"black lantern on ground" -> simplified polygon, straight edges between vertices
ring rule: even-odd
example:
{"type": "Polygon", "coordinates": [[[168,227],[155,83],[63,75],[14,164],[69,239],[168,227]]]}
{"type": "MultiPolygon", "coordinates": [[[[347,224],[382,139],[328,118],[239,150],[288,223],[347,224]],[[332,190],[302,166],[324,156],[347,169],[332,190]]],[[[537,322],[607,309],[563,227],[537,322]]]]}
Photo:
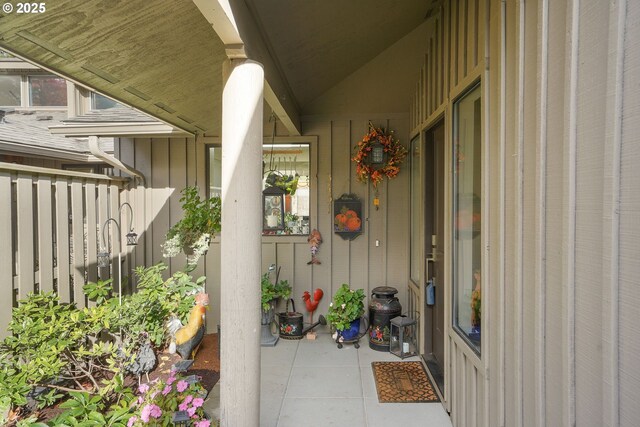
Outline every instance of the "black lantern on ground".
{"type": "Polygon", "coordinates": [[[185,427],[190,426],[191,424],[191,420],[187,412],[188,411],[177,411],[172,413],[172,422],[174,426],[185,427]]]}
{"type": "Polygon", "coordinates": [[[271,186],[263,190],[263,232],[272,233],[285,229],[285,224],[284,220],[285,216],[285,206],[284,201],[285,191],[279,187],[271,186]]]}
{"type": "Polygon", "coordinates": [[[415,319],[405,316],[397,316],[390,320],[391,327],[390,334],[390,352],[403,359],[409,357],[417,355],[418,346],[417,339],[417,322],[415,319]]]}

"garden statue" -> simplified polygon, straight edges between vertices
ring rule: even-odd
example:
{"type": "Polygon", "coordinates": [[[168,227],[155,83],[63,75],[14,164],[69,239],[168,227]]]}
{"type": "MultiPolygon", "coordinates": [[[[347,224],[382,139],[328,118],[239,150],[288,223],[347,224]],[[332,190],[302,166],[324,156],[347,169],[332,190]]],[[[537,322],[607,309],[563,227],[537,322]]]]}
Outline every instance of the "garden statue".
{"type": "Polygon", "coordinates": [[[180,320],[174,317],[168,323],[167,328],[171,339],[171,343],[169,349],[170,353],[178,352],[183,359],[193,359],[204,336],[205,328],[204,319],[205,321],[205,313],[208,308],[209,300],[208,294],[200,292],[195,298],[195,305],[191,311],[187,325],[183,326],[180,320]]]}

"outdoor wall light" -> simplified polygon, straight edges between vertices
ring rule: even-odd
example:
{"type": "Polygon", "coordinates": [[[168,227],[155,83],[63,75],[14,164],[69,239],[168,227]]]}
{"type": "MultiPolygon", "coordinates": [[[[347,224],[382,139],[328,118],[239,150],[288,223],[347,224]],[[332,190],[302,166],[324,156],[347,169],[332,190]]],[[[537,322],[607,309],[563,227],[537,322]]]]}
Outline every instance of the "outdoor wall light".
{"type": "Polygon", "coordinates": [[[417,355],[417,349],[418,345],[417,340],[417,321],[411,317],[405,316],[398,316],[391,319],[390,344],[390,352],[395,355],[403,359],[409,357],[417,355]]]}
{"type": "Polygon", "coordinates": [[[380,165],[386,163],[386,154],[384,150],[384,146],[378,141],[371,144],[371,150],[369,158],[369,163],[373,165],[380,165]]]}

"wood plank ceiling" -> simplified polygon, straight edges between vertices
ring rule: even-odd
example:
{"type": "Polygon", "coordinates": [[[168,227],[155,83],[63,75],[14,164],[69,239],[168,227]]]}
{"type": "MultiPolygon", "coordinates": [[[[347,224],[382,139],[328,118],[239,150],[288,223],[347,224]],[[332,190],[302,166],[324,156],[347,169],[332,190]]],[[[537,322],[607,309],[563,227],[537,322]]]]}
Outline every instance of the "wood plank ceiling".
{"type": "MultiPolygon", "coordinates": [[[[440,1],[428,0],[284,0],[236,0],[233,4],[245,2],[252,14],[256,24],[262,31],[267,47],[289,85],[303,114],[305,106],[358,69],[394,43],[422,24],[430,11],[439,6],[440,1]]],[[[252,53],[251,40],[246,40],[248,53],[252,53]]],[[[241,34],[247,32],[238,22],[241,34]]]]}
{"type": "Polygon", "coordinates": [[[13,52],[54,72],[108,95],[169,123],[193,133],[219,134],[221,124],[222,62],[226,57],[224,46],[210,25],[191,1],[159,0],[147,1],[57,0],[46,4],[46,12],[39,14],[0,14],[0,48],[13,52]]]}
{"type": "MultiPolygon", "coordinates": [[[[222,63],[226,58],[224,45],[212,27],[192,1],[158,0],[150,1],[59,0],[46,3],[46,12],[39,14],[0,14],[0,47],[52,71],[109,96],[189,132],[220,136],[221,117],[222,63]]],[[[422,23],[429,11],[438,5],[438,0],[304,0],[230,0],[248,56],[264,64],[266,77],[281,101],[292,103],[297,113],[304,112],[304,106],[345,78],[422,23]]]]}

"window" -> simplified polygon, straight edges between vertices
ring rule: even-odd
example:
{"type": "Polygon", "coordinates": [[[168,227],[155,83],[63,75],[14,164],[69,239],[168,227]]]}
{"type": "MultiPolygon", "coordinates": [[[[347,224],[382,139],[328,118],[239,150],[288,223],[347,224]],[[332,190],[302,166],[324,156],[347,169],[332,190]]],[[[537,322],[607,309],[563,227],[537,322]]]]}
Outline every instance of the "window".
{"type": "Polygon", "coordinates": [[[51,106],[67,106],[67,87],[65,79],[53,76],[28,76],[29,92],[29,96],[30,106],[38,107],[51,106]]]}
{"type": "Polygon", "coordinates": [[[481,338],[481,322],[482,316],[481,307],[481,220],[482,167],[481,160],[481,93],[479,83],[454,104],[453,109],[453,219],[453,255],[452,259],[453,273],[453,327],[471,346],[476,352],[480,354],[481,338]]]}
{"type": "Polygon", "coordinates": [[[116,107],[120,105],[119,103],[111,99],[97,93],[93,92],[91,94],[91,109],[95,110],[99,110],[108,109],[116,107]]]}
{"type": "MultiPolygon", "coordinates": [[[[311,167],[311,143],[306,142],[302,143],[280,143],[263,145],[263,190],[269,187],[277,187],[284,190],[284,230],[265,231],[262,235],[308,235],[310,230],[310,201],[311,195],[310,188],[312,172],[311,167]]],[[[207,158],[208,164],[208,186],[209,196],[221,196],[221,147],[209,146],[207,158]]]]}
{"type": "Polygon", "coordinates": [[[6,106],[13,107],[21,105],[21,77],[18,75],[0,75],[0,106],[6,106]]]}

